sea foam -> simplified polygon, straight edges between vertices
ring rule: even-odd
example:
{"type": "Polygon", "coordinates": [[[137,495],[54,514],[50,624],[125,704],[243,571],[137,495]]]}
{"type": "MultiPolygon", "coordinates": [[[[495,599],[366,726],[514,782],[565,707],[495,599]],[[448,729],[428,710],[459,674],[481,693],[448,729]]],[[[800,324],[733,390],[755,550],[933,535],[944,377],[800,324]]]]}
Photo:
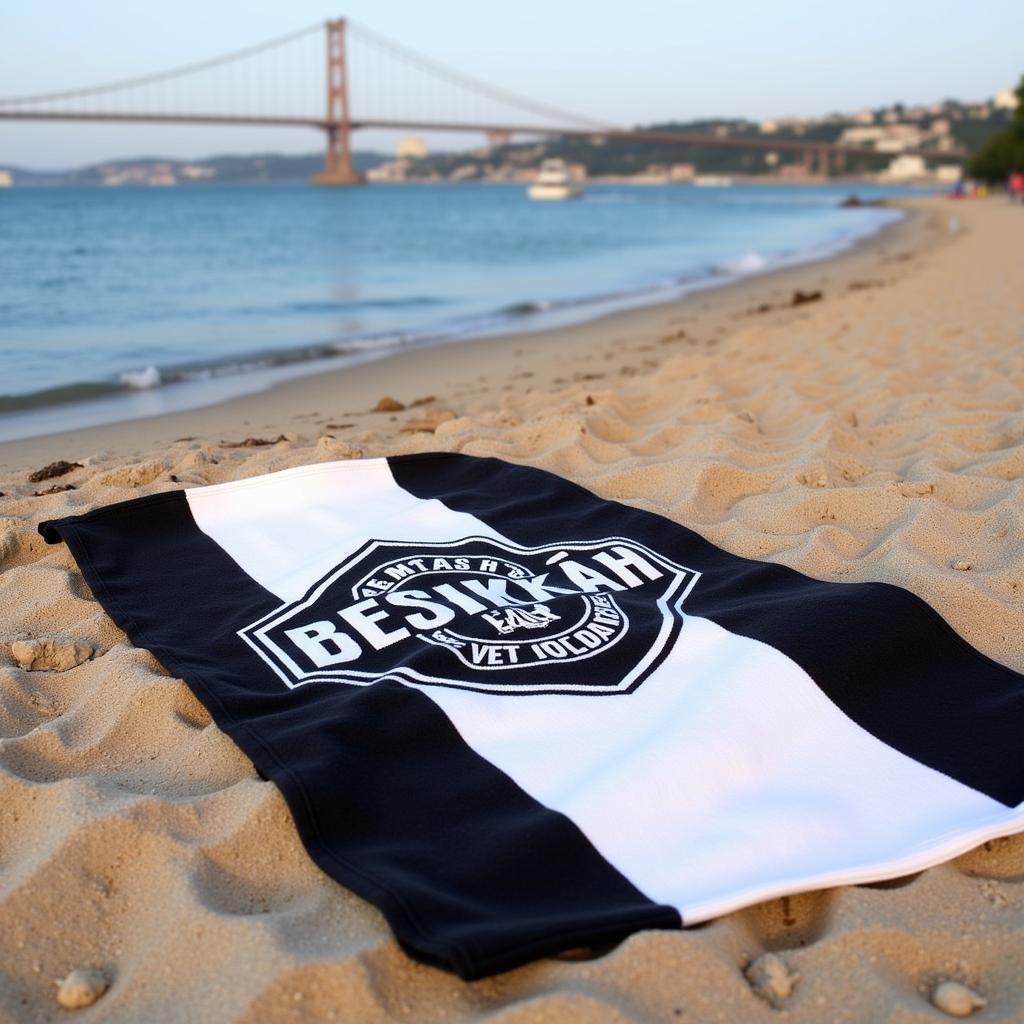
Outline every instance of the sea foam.
{"type": "Polygon", "coordinates": [[[744,275],[763,271],[768,265],[768,261],[758,252],[750,249],[735,260],[725,262],[715,265],[714,270],[719,273],[733,275],[744,275]]]}
{"type": "Polygon", "coordinates": [[[162,378],[158,369],[151,365],[142,370],[124,372],[119,377],[120,383],[131,390],[144,390],[159,387],[162,382],[162,378]]]}

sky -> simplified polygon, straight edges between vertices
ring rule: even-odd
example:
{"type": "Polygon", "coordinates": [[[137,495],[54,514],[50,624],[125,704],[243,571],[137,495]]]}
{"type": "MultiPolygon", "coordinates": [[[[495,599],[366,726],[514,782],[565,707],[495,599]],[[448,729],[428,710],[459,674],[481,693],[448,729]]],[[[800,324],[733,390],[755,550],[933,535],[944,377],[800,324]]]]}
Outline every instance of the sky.
{"type": "MultiPolygon", "coordinates": [[[[9,0],[0,16],[0,98],[73,88],[138,76],[233,51],[339,15],[461,72],[519,94],[608,124],[627,125],[710,116],[768,117],[823,114],[886,104],[990,97],[1024,75],[1024,3],[1019,0],[862,0],[858,3],[724,0],[589,0],[518,0],[514,4],[461,0],[248,0],[245,4],[196,0],[151,5],[132,0],[9,0]]],[[[320,134],[310,129],[0,122],[0,164],[55,169],[120,157],[157,154],[186,159],[227,152],[312,152],[322,147],[320,134]]],[[[321,116],[322,39],[310,35],[243,65],[205,74],[148,97],[162,109],[214,102],[249,112],[279,110],[321,116]]],[[[350,45],[353,112],[499,119],[499,106],[459,100],[453,89],[433,83],[354,37],[350,45]]],[[[396,135],[366,130],[354,138],[355,148],[392,148],[396,135]]],[[[479,144],[477,137],[427,135],[431,147],[479,144]]]]}

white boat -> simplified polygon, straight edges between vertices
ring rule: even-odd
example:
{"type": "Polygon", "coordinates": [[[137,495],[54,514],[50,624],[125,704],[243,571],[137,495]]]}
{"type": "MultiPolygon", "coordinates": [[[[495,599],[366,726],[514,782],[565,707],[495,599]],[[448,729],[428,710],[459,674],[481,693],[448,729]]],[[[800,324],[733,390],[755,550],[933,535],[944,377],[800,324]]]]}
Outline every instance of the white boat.
{"type": "Polygon", "coordinates": [[[579,197],[583,194],[582,184],[572,175],[564,160],[556,158],[550,158],[542,161],[538,175],[528,189],[529,198],[535,200],[561,200],[579,197]]]}
{"type": "Polygon", "coordinates": [[[706,174],[704,175],[697,175],[693,180],[693,185],[704,187],[727,187],[733,184],[732,178],[722,175],[706,174]]]}

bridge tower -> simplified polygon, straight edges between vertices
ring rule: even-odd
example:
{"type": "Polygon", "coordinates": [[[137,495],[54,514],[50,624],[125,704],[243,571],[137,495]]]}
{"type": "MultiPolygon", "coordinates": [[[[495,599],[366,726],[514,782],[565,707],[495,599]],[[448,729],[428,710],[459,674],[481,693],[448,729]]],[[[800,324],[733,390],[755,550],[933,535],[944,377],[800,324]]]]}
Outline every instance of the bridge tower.
{"type": "Polygon", "coordinates": [[[350,139],[350,128],[345,47],[345,19],[335,19],[325,23],[326,49],[326,125],[327,140],[324,171],[313,178],[314,183],[328,185],[350,185],[362,183],[363,177],[354,170],[351,162],[350,139]]]}

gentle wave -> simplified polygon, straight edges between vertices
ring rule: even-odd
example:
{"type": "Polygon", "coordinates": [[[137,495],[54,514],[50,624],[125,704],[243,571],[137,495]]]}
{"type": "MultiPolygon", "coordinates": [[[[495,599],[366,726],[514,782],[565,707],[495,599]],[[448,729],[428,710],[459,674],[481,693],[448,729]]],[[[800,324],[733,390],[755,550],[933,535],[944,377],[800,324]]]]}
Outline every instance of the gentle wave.
{"type": "MultiPolygon", "coordinates": [[[[388,354],[409,346],[436,344],[474,336],[531,330],[589,319],[617,309],[676,298],[688,292],[721,284],[733,279],[829,255],[847,247],[901,214],[892,209],[878,212],[871,225],[862,220],[859,230],[850,230],[812,247],[782,251],[750,249],[689,272],[663,275],[626,287],[586,294],[526,298],[474,316],[455,317],[441,324],[423,317],[423,328],[360,334],[291,347],[255,351],[168,365],[146,364],[122,370],[111,379],[66,383],[21,394],[0,395],[0,414],[84,401],[124,393],[149,391],[188,382],[199,382],[327,360],[342,365],[388,354]]],[[[254,306],[232,311],[237,315],[353,314],[370,310],[427,310],[448,305],[450,300],[435,296],[417,294],[399,297],[286,302],[268,311],[254,306]]]]}
{"type": "Polygon", "coordinates": [[[163,381],[161,374],[155,366],[149,366],[139,371],[129,371],[121,374],[119,380],[125,387],[134,390],[147,390],[159,386],[163,381]]]}
{"type": "Polygon", "coordinates": [[[445,300],[438,297],[422,296],[382,299],[362,299],[327,301],[303,301],[284,304],[278,308],[269,310],[257,309],[253,311],[263,315],[291,315],[297,313],[326,314],[333,313],[356,313],[360,312],[435,308],[445,304],[445,300]]]}
{"type": "Polygon", "coordinates": [[[551,303],[542,301],[524,301],[522,302],[513,303],[502,308],[499,313],[512,317],[533,315],[537,313],[546,311],[551,308],[551,303]]]}
{"type": "Polygon", "coordinates": [[[752,250],[744,253],[734,261],[728,261],[715,265],[714,269],[717,273],[740,276],[763,271],[769,267],[769,261],[758,252],[752,250]]]}
{"type": "Polygon", "coordinates": [[[123,385],[115,382],[81,382],[49,388],[26,394],[12,395],[0,395],[0,414],[90,400],[109,396],[125,389],[123,385]]]}

